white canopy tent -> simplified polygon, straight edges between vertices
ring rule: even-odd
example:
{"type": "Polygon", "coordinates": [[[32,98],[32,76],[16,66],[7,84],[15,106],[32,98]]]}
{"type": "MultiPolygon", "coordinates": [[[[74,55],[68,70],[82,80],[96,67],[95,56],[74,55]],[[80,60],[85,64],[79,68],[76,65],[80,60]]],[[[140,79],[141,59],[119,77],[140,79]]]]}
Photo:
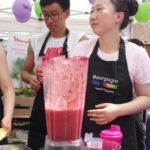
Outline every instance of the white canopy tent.
{"type": "MultiPolygon", "coordinates": [[[[34,8],[34,2],[35,1],[31,0],[30,1],[32,5],[32,15],[30,19],[30,20],[25,23],[21,23],[17,21],[16,21],[15,17],[12,12],[12,7],[15,0],[0,0],[0,38],[3,38],[3,34],[5,37],[5,33],[3,32],[22,32],[35,33],[39,33],[43,32],[47,30],[43,21],[39,21],[37,16],[35,15],[34,8]]],[[[89,25],[89,15],[86,13],[89,12],[91,8],[91,3],[90,5],[89,0],[70,0],[71,2],[71,14],[67,21],[67,25],[71,31],[72,30],[79,32],[81,31],[84,32],[89,35],[92,35],[93,33],[89,25]]],[[[126,30],[123,31],[123,36],[126,38],[130,37],[131,33],[131,23],[126,30]]],[[[142,0],[138,0],[140,4],[142,1],[142,0]]]]}
{"type": "MultiPolygon", "coordinates": [[[[15,0],[9,0],[3,1],[5,0],[0,0],[0,32],[34,32],[32,33],[42,32],[46,30],[46,29],[45,25],[43,21],[39,21],[37,16],[35,15],[34,8],[34,2],[35,1],[31,0],[30,1],[32,5],[32,15],[30,19],[30,20],[25,23],[21,23],[17,21],[16,20],[12,12],[12,6],[15,0]]],[[[68,20],[67,19],[67,24],[70,29],[77,31],[82,31],[86,33],[91,34],[92,32],[90,27],[89,26],[88,19],[89,15],[85,13],[88,12],[89,12],[91,7],[90,2],[89,4],[88,0],[82,0],[82,3],[79,4],[80,1],[76,0],[71,0],[71,14],[68,20]]]]}

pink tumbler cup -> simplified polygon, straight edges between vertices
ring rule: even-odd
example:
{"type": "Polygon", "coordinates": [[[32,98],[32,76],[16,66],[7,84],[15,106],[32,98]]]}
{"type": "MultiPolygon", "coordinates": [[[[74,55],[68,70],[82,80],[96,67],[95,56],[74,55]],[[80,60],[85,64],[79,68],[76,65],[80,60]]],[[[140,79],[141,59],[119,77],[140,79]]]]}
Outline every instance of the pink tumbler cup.
{"type": "Polygon", "coordinates": [[[122,142],[123,135],[120,129],[120,126],[118,125],[111,125],[111,128],[107,130],[102,130],[100,133],[100,138],[105,141],[106,141],[108,142],[103,142],[103,148],[104,150],[111,146],[108,141],[114,142],[120,144],[121,146],[121,140],[122,142]]]}

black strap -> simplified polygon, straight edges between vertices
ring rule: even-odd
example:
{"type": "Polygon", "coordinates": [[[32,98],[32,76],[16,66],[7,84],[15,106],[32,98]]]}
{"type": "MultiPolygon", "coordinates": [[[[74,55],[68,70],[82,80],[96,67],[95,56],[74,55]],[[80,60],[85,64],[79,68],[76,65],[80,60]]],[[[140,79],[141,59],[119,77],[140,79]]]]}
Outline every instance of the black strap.
{"type": "Polygon", "coordinates": [[[63,44],[63,48],[62,55],[63,55],[67,56],[65,57],[68,58],[68,54],[67,50],[68,48],[67,44],[69,31],[67,28],[65,32],[66,38],[63,44]]]}
{"type": "Polygon", "coordinates": [[[43,56],[44,55],[44,51],[46,46],[46,44],[51,34],[51,32],[49,32],[46,37],[43,44],[39,53],[39,57],[43,56]]]}
{"type": "MultiPolygon", "coordinates": [[[[67,44],[69,31],[70,30],[66,29],[65,34],[66,38],[63,44],[63,50],[62,55],[63,55],[67,56],[65,57],[68,58],[68,54],[67,50],[68,48],[67,44]]],[[[43,44],[39,53],[39,57],[43,56],[44,54],[45,56],[44,52],[46,45],[46,44],[48,40],[51,35],[51,32],[49,32],[46,37],[43,44]]]]}
{"type": "Polygon", "coordinates": [[[123,82],[124,84],[125,74],[125,66],[127,65],[125,52],[125,44],[123,39],[121,38],[120,37],[119,50],[119,57],[118,61],[115,65],[115,78],[118,79],[118,87],[115,93],[115,102],[117,103],[121,103],[121,100],[124,99],[124,93],[123,95],[124,91],[124,86],[123,82]]]}
{"type": "Polygon", "coordinates": [[[100,46],[99,41],[98,39],[94,47],[94,49],[92,55],[96,55],[95,54],[97,55],[99,44],[100,46]]]}

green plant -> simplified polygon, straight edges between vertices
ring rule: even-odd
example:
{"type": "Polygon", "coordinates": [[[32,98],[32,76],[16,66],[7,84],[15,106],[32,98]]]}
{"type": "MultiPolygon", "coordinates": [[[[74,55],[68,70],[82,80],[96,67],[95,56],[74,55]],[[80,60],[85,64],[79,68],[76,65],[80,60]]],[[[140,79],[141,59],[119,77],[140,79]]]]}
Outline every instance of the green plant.
{"type": "Polygon", "coordinates": [[[13,64],[11,76],[13,79],[20,79],[21,71],[23,67],[24,63],[24,59],[19,57],[16,59],[17,60],[13,62],[13,64]]]}

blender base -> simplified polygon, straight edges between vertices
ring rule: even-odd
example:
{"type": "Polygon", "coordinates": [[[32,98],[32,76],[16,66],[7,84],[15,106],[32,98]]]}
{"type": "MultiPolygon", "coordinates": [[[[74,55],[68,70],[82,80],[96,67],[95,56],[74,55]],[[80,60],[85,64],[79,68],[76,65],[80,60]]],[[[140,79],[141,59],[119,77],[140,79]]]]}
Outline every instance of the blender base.
{"type": "Polygon", "coordinates": [[[63,141],[59,142],[53,141],[47,139],[46,141],[44,150],[84,150],[85,148],[84,144],[82,139],[81,139],[74,141],[67,141],[61,142],[63,141]]]}

